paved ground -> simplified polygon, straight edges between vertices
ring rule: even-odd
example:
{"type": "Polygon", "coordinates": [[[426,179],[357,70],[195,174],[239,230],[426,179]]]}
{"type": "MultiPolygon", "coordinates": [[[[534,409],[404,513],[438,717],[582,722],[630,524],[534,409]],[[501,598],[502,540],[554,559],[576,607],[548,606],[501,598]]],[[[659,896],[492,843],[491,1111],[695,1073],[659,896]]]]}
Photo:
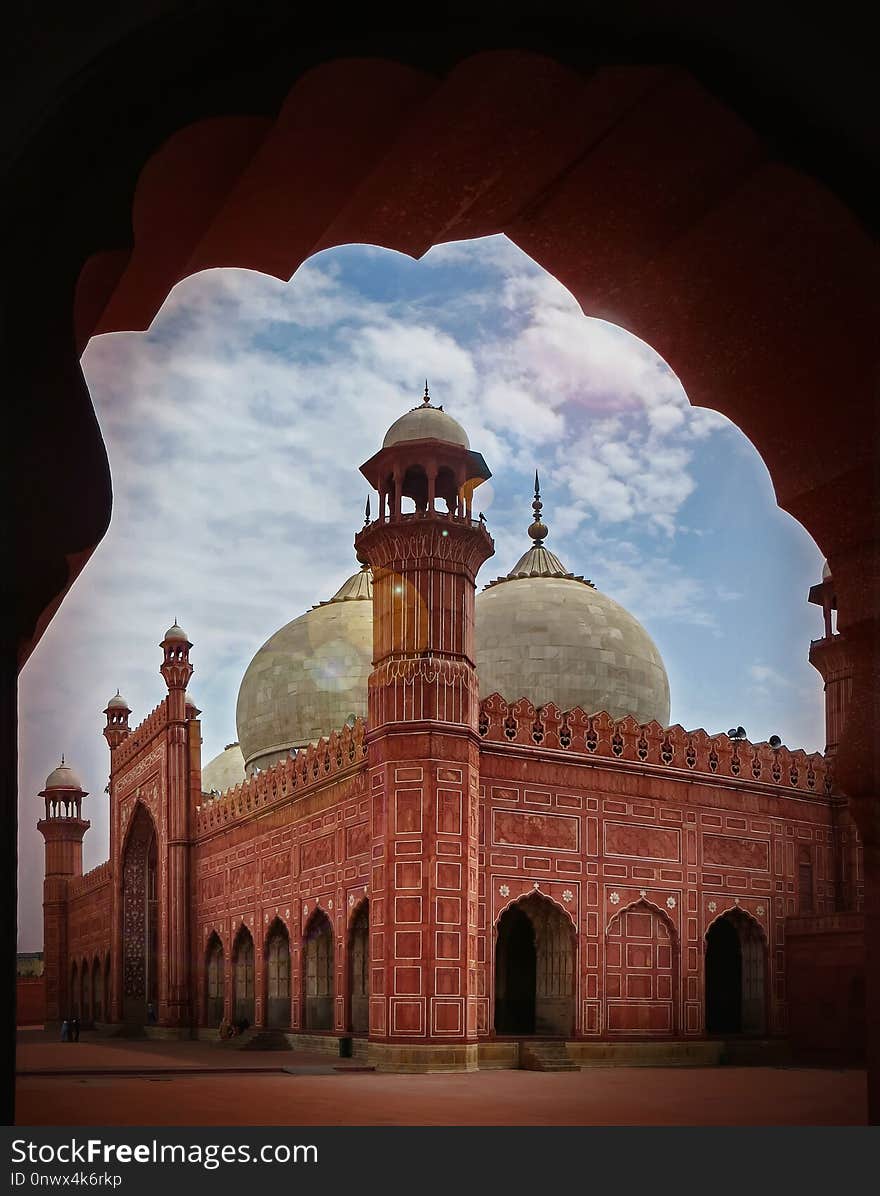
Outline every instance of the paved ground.
{"type": "Polygon", "coordinates": [[[18,1125],[213,1125],[632,1125],[865,1124],[865,1073],[860,1070],[773,1068],[597,1068],[563,1074],[514,1071],[415,1076],[366,1073],[338,1058],[290,1052],[232,1052],[201,1043],[93,1042],[62,1044],[23,1034],[19,1054],[18,1125]],[[283,1066],[302,1070],[300,1075],[282,1071],[283,1066]]]}

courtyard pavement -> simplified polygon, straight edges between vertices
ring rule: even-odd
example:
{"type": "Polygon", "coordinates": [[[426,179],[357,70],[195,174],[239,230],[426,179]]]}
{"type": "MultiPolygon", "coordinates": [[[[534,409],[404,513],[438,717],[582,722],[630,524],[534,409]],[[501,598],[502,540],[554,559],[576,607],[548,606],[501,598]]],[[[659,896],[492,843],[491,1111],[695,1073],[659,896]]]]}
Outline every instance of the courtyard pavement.
{"type": "Polygon", "coordinates": [[[234,1051],[204,1043],[109,1040],[86,1034],[79,1043],[62,1044],[37,1031],[19,1033],[17,1100],[18,1125],[611,1125],[857,1125],[866,1123],[866,1080],[864,1070],[779,1067],[667,1068],[595,1068],[559,1073],[511,1071],[422,1075],[381,1074],[365,1071],[358,1062],[315,1053],[234,1051]]]}

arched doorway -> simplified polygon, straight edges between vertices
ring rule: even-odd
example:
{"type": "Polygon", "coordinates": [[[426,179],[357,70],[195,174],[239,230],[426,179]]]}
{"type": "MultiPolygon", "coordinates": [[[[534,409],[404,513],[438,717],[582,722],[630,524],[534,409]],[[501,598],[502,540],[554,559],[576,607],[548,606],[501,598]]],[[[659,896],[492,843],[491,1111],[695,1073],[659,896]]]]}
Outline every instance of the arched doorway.
{"type": "Polygon", "coordinates": [[[496,938],[495,967],[495,1029],[497,1034],[567,1036],[573,1032],[574,1018],[575,943],[573,926],[565,914],[546,898],[538,894],[533,894],[508,908],[499,919],[496,938]]]}
{"type": "Polygon", "coordinates": [[[138,804],[128,835],[123,858],[122,887],[123,1018],[126,1022],[144,1024],[147,1019],[147,1005],[151,1003],[156,1011],[158,1003],[158,881],[156,832],[151,816],[142,804],[138,804]]]}
{"type": "Polygon", "coordinates": [[[105,1017],[108,1022],[111,1020],[112,1002],[111,975],[111,959],[109,951],[104,962],[103,974],[104,976],[104,983],[103,987],[105,1004],[106,1008],[105,1013],[105,1017]]]}
{"type": "Polygon", "coordinates": [[[93,1010],[92,1015],[94,1021],[99,1022],[104,1021],[104,999],[103,976],[99,959],[95,957],[92,967],[92,988],[93,1010]]]}
{"type": "Polygon", "coordinates": [[[732,910],[718,918],[710,927],[706,936],[705,975],[705,1009],[707,1034],[764,1034],[766,1026],[765,950],[763,935],[757,923],[740,910],[732,910]]]}
{"type": "Polygon", "coordinates": [[[218,935],[214,932],[209,939],[206,954],[205,1023],[209,1026],[219,1026],[224,1014],[224,992],[225,980],[224,953],[222,943],[218,935]]]}
{"type": "Polygon", "coordinates": [[[369,902],[364,898],[357,910],[351,924],[348,948],[350,1006],[349,1027],[353,1034],[367,1034],[369,1030],[369,902]]]}
{"type": "Polygon", "coordinates": [[[71,970],[69,1010],[69,1016],[75,1017],[79,1017],[81,1008],[80,1003],[79,976],[78,968],[76,963],[74,963],[71,970]]]}
{"type": "Polygon", "coordinates": [[[271,1028],[285,1028],[290,1026],[290,945],[287,927],[277,918],[270,928],[266,944],[266,986],[266,1025],[271,1028]]]}
{"type": "Polygon", "coordinates": [[[242,926],[235,940],[234,955],[234,990],[233,995],[234,1019],[236,1023],[247,1022],[248,1026],[253,1026],[255,1011],[254,947],[252,936],[246,927],[242,926]]]}
{"type": "Polygon", "coordinates": [[[333,1027],[333,1010],[334,988],[333,980],[334,964],[333,934],[332,925],[327,915],[319,908],[310,918],[305,931],[303,955],[304,990],[304,1028],[310,1031],[330,1031],[333,1027]]]}

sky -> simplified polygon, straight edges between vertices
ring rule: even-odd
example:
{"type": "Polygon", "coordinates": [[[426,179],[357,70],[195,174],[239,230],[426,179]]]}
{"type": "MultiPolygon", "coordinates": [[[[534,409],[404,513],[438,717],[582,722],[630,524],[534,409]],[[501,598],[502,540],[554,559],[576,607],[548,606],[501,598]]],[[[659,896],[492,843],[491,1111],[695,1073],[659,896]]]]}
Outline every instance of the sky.
{"type": "Polygon", "coordinates": [[[332,593],[357,568],[351,540],[361,525],[368,487],[357,467],[376,451],[389,424],[420,401],[426,377],[433,400],[461,422],[494,475],[474,496],[495,540],[495,556],[482,567],[478,585],[507,572],[527,547],[534,471],[539,468],[549,545],[571,572],[585,575],[644,623],[665,660],[671,688],[671,722],[716,733],[741,724],[755,742],[777,733],[790,748],[823,749],[822,681],[806,660],[810,639],[821,634],[821,613],[805,597],[821,573],[822,557],[809,534],[776,504],[768,472],[753,445],[726,417],[690,405],[680,381],[651,347],[617,326],[585,317],[571,294],[503,236],[433,247],[420,261],[377,247],[344,246],[311,257],[287,283],[245,270],[211,270],[178,283],[147,333],[115,333],[92,338],[82,363],[108,451],[113,481],[112,524],[23,670],[20,686],[19,950],[42,947],[43,841],[36,828],[46,776],[65,754],[87,789],[84,869],[108,858],[109,829],[103,707],[118,688],[128,698],[134,727],[164,698],[158,641],[177,618],[193,643],[191,692],[202,712],[203,764],[236,739],[235,708],[240,681],[252,656],[274,631],[332,593]]]}

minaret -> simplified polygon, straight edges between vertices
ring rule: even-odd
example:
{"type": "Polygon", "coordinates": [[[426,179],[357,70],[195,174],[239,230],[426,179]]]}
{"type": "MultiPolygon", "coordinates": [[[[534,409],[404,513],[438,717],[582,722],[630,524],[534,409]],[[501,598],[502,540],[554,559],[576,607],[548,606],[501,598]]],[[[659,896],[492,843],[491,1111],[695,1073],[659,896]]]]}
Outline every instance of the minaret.
{"type": "Polygon", "coordinates": [[[47,1019],[53,1023],[73,1013],[73,995],[69,990],[69,976],[67,956],[67,904],[69,879],[82,875],[82,839],[90,823],[81,817],[81,803],[86,794],[78,777],[62,756],[61,764],[48,776],[44,790],[38,795],[45,800],[45,817],[39,820],[37,825],[45,841],[44,918],[44,973],[46,980],[47,1019]]]}
{"type": "Polygon", "coordinates": [[[826,756],[833,758],[837,750],[852,688],[852,667],[845,640],[833,628],[833,613],[838,609],[834,584],[830,569],[826,561],[823,570],[822,582],[810,588],[808,601],[822,607],[824,622],[824,637],[810,642],[809,661],[817,670],[824,680],[826,725],[826,756]]]}
{"type": "Polygon", "coordinates": [[[459,424],[431,402],[426,383],[424,402],[391,425],[381,450],[360,468],[379,496],[378,513],[354,538],[358,558],[372,567],[374,652],[368,695],[368,754],[372,816],[370,1051],[379,1069],[475,1068],[478,1003],[476,947],[478,884],[479,692],[474,660],[475,574],[494,549],[483,520],[472,519],[472,491],[491,475],[481,455],[470,450],[467,436],[459,424]],[[414,511],[404,511],[404,500],[412,500],[414,511]]]}
{"type": "MultiPolygon", "coordinates": [[[[823,568],[822,581],[809,590],[809,602],[821,606],[823,612],[824,636],[810,643],[809,660],[823,678],[825,696],[826,756],[832,764],[837,751],[852,690],[852,663],[845,638],[834,630],[833,612],[837,610],[835,587],[827,560],[823,568]]],[[[846,800],[833,800],[834,836],[835,907],[843,911],[856,909],[858,904],[859,872],[859,853],[857,829],[846,800]]]]}
{"type": "Polygon", "coordinates": [[[159,1021],[168,1026],[188,1026],[192,1020],[189,865],[191,800],[190,733],[189,728],[194,704],[188,712],[186,689],[193,672],[189,659],[192,644],[176,620],[160,643],[164,656],[160,670],[168,687],[166,728],[167,742],[167,779],[165,821],[167,832],[167,890],[159,895],[167,915],[167,940],[165,946],[166,983],[160,995],[159,1021]]]}

